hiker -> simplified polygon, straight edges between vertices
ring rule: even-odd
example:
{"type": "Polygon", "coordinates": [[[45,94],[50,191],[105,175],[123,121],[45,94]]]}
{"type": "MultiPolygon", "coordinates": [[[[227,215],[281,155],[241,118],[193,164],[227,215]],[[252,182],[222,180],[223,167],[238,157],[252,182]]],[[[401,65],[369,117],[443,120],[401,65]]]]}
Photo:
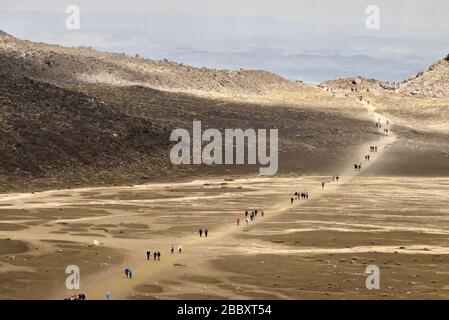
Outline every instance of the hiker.
{"type": "Polygon", "coordinates": [[[264,211],[262,209],[261,216],[264,217],[264,211]]]}
{"type": "Polygon", "coordinates": [[[245,217],[248,217],[248,211],[245,211],[245,217]]]}
{"type": "Polygon", "coordinates": [[[124,272],[127,278],[129,277],[129,269],[130,268],[126,267],[124,268],[124,272]]]}
{"type": "Polygon", "coordinates": [[[158,261],[160,261],[161,253],[158,251],[157,253],[158,261]]]}
{"type": "Polygon", "coordinates": [[[324,189],[325,184],[326,183],[322,182],[322,188],[324,189]]]}
{"type": "Polygon", "coordinates": [[[358,171],[362,171],[361,170],[362,167],[360,163],[358,166],[358,171]]]}
{"type": "Polygon", "coordinates": [[[292,205],[294,200],[292,196],[291,201],[291,205],[292,205]]]}
{"type": "Polygon", "coordinates": [[[147,250],[146,252],[147,256],[147,260],[150,260],[150,250],[147,250]]]}
{"type": "Polygon", "coordinates": [[[202,237],[202,233],[203,233],[202,229],[199,229],[199,233],[200,237],[202,237]]]}
{"type": "Polygon", "coordinates": [[[249,219],[247,217],[245,220],[247,227],[249,223],[249,219]]]}
{"type": "Polygon", "coordinates": [[[338,182],[340,178],[339,177],[338,175],[336,178],[337,183],[338,182]]]}
{"type": "Polygon", "coordinates": [[[239,226],[240,220],[238,217],[236,221],[237,225],[238,226],[239,226]]]}
{"type": "Polygon", "coordinates": [[[83,293],[79,293],[75,298],[75,300],[85,300],[86,298],[85,294],[83,293]]]}
{"type": "Polygon", "coordinates": [[[175,253],[174,252],[175,247],[173,243],[171,246],[171,254],[175,253]]]}
{"type": "Polygon", "coordinates": [[[154,261],[155,259],[156,261],[157,255],[156,250],[153,254],[154,261]]]}
{"type": "Polygon", "coordinates": [[[129,268],[129,279],[132,279],[132,270],[133,269],[129,268]]]}
{"type": "Polygon", "coordinates": [[[182,251],[182,247],[180,244],[178,247],[178,251],[181,255],[182,251]]]}
{"type": "Polygon", "coordinates": [[[204,234],[205,232],[205,236],[207,239],[208,234],[208,230],[206,227],[204,234]]]}

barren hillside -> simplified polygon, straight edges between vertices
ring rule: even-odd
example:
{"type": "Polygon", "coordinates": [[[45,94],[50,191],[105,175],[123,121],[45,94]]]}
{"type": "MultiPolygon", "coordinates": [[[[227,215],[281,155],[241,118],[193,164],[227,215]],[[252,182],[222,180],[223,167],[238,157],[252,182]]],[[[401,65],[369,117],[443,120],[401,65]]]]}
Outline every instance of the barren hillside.
{"type": "Polygon", "coordinates": [[[3,190],[47,188],[97,184],[130,183],[159,179],[190,178],[205,175],[258,174],[258,166],[172,166],[169,160],[170,143],[168,134],[177,127],[190,128],[193,120],[202,120],[204,127],[227,128],[278,128],[280,136],[280,174],[329,173],[328,167],[345,166],[351,157],[347,149],[375,137],[375,130],[369,126],[366,110],[350,97],[339,98],[316,87],[288,80],[264,71],[239,71],[200,69],[165,61],[154,61],[119,54],[103,53],[87,48],[68,48],[20,40],[8,35],[0,35],[0,132],[2,136],[1,148],[0,185],[3,190]]]}
{"type": "Polygon", "coordinates": [[[424,71],[418,74],[414,77],[401,82],[399,91],[402,94],[423,97],[434,98],[449,97],[449,53],[445,58],[437,62],[424,71]]]}
{"type": "Polygon", "coordinates": [[[343,78],[332,80],[325,81],[319,85],[324,88],[328,91],[333,92],[344,91],[354,93],[382,92],[387,91],[393,91],[397,88],[397,84],[373,79],[368,79],[361,77],[354,78],[343,78]]]}
{"type": "Polygon", "coordinates": [[[248,97],[269,94],[273,92],[307,90],[307,87],[300,83],[289,81],[269,72],[261,71],[242,70],[238,71],[197,68],[164,60],[158,61],[129,56],[122,54],[100,52],[89,48],[67,48],[59,46],[20,40],[6,34],[0,34],[0,49],[3,59],[7,58],[10,63],[2,63],[3,72],[12,72],[53,82],[59,84],[69,85],[75,83],[100,83],[120,86],[139,85],[161,90],[227,97],[248,97]]]}
{"type": "Polygon", "coordinates": [[[398,135],[398,140],[385,155],[385,160],[382,165],[378,164],[369,169],[373,173],[383,175],[421,175],[446,176],[449,172],[449,56],[412,78],[397,84],[359,78],[338,79],[324,82],[320,86],[325,90],[334,94],[352,97],[373,105],[378,111],[389,118],[394,125],[394,130],[398,135]]]}

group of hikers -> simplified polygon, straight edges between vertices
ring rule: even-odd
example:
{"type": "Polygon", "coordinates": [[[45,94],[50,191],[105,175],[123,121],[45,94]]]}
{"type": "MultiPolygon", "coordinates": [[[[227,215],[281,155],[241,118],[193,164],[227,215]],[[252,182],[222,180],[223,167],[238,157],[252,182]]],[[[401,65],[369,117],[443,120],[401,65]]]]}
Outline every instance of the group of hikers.
{"type": "MultiPolygon", "coordinates": [[[[370,152],[378,153],[378,146],[374,145],[370,146],[370,152]]],[[[361,163],[359,164],[354,164],[354,169],[360,171],[361,171],[361,163]]],[[[379,117],[378,122],[376,122],[376,127],[378,128],[382,128],[381,120],[379,117]]],[[[365,161],[370,161],[371,157],[369,154],[367,155],[365,155],[365,161]]],[[[389,129],[388,128],[384,128],[383,132],[385,133],[389,133],[389,129]]],[[[388,127],[389,123],[389,120],[386,120],[386,124],[388,127]]]]}
{"type": "MultiPolygon", "coordinates": [[[[354,165],[354,169],[357,171],[361,171],[362,167],[362,165],[360,162],[359,164],[355,163],[354,165]]],[[[378,148],[377,146],[370,146],[370,152],[377,152],[378,148]]],[[[365,155],[364,159],[366,160],[364,161],[370,161],[371,157],[370,155],[365,155]]]]}
{"type": "Polygon", "coordinates": [[[127,267],[126,268],[125,266],[124,271],[126,278],[132,279],[133,274],[133,270],[131,268],[127,267]]]}
{"type": "Polygon", "coordinates": [[[204,236],[207,237],[208,235],[208,230],[207,228],[203,231],[200,227],[199,232],[199,236],[202,237],[203,235],[204,232],[204,236]]]}
{"type": "MultiPolygon", "coordinates": [[[[245,220],[247,226],[251,220],[252,222],[257,216],[259,212],[259,210],[255,209],[256,210],[251,210],[251,212],[250,213],[247,209],[245,212],[245,220]]],[[[262,209],[260,212],[262,217],[264,216],[264,212],[262,209]]],[[[237,218],[237,225],[239,225],[240,220],[241,219],[237,218]]]]}
{"type": "MultiPolygon", "coordinates": [[[[264,211],[255,210],[245,210],[245,221],[247,225],[256,218],[260,211],[262,218],[264,215],[264,211]]],[[[293,197],[290,198],[292,206],[295,199],[301,199],[305,200],[309,199],[309,191],[302,191],[300,192],[295,192],[293,197]]],[[[133,276],[133,271],[130,267],[125,267],[124,270],[125,276],[131,280],[133,276]]],[[[85,294],[78,294],[65,299],[68,300],[85,300],[85,294]]],[[[203,230],[201,227],[198,232],[200,237],[208,237],[208,229],[206,228],[203,230]]],[[[153,251],[153,259],[159,261],[161,256],[160,251],[153,251]]],[[[355,162],[354,167],[355,170],[361,171],[362,167],[362,163],[356,164],[355,162]]],[[[370,146],[370,152],[378,152],[378,147],[376,146],[370,146]]],[[[151,254],[150,250],[147,250],[146,254],[147,256],[147,260],[150,260],[151,254]]],[[[339,181],[340,177],[338,176],[333,176],[331,181],[339,181]]],[[[382,126],[379,118],[379,122],[375,123],[377,128],[381,128],[382,126]]],[[[175,246],[173,243],[170,250],[172,255],[175,250],[175,246]]],[[[180,254],[182,251],[182,247],[180,244],[177,249],[180,254]]],[[[370,160],[370,155],[365,155],[365,160],[368,161],[370,160]]],[[[240,225],[240,218],[238,217],[236,221],[237,225],[240,225]]],[[[324,190],[325,184],[326,183],[322,181],[321,186],[324,190]]],[[[388,129],[385,128],[383,132],[388,133],[388,129]]],[[[389,123],[387,119],[387,126],[389,123]]]]}
{"type": "MultiPolygon", "coordinates": [[[[175,249],[175,245],[173,244],[172,243],[170,251],[172,255],[174,253],[175,249]]],[[[178,245],[178,249],[177,247],[178,253],[182,253],[182,247],[183,249],[182,245],[178,245]]]]}
{"type": "MultiPolygon", "coordinates": [[[[151,253],[151,251],[147,249],[146,254],[146,255],[148,262],[153,255],[153,260],[156,261],[160,261],[161,255],[160,251],[154,251],[152,255],[151,253]]],[[[124,273],[126,277],[127,278],[132,279],[133,275],[133,271],[130,267],[126,266],[124,269],[124,273]]],[[[175,245],[173,244],[172,243],[170,250],[172,255],[174,253],[175,249],[175,245]]],[[[182,245],[178,245],[178,247],[177,249],[179,253],[182,253],[182,245]]],[[[207,235],[207,228],[206,230],[206,237],[207,235]]]]}
{"type": "MultiPolygon", "coordinates": [[[[254,220],[257,216],[259,212],[263,218],[265,212],[262,210],[260,211],[256,209],[252,210],[245,210],[245,222],[248,227],[249,222],[254,220]]],[[[309,199],[309,191],[302,191],[300,192],[295,192],[291,200],[292,206],[295,199],[300,199],[305,200],[309,199]]],[[[126,277],[132,279],[133,272],[131,268],[125,266],[125,273],[126,277]]],[[[203,230],[201,227],[198,231],[200,237],[208,237],[208,229],[206,228],[203,230]]],[[[160,260],[161,254],[159,251],[153,251],[153,260],[160,260]]],[[[354,166],[355,170],[361,171],[362,167],[362,163],[355,163],[354,166]]],[[[84,300],[85,298],[84,294],[79,294],[76,299],[69,298],[71,300],[84,300]]],[[[375,146],[370,146],[370,152],[377,152],[379,147],[375,146]]],[[[333,176],[332,179],[333,182],[338,182],[340,178],[339,176],[333,176]]],[[[379,122],[376,122],[376,128],[383,128],[379,118],[379,122]]],[[[150,250],[147,250],[147,260],[150,260],[151,254],[150,250]]],[[[170,250],[172,255],[175,250],[175,246],[173,243],[170,250]]],[[[180,254],[182,251],[182,247],[180,244],[177,249],[180,254]]],[[[368,161],[370,160],[370,155],[365,155],[365,160],[368,161]]],[[[241,218],[237,217],[236,222],[237,225],[240,225],[240,219],[241,218]]],[[[324,189],[326,183],[323,181],[320,186],[324,189]]],[[[388,133],[388,129],[382,130],[386,133],[388,133]]],[[[389,123],[387,119],[387,126],[389,123]]]]}
{"type": "MultiPolygon", "coordinates": [[[[153,259],[156,260],[160,260],[161,255],[160,251],[154,251],[153,254],[153,259]]],[[[147,259],[148,260],[150,260],[151,255],[151,251],[149,250],[146,251],[147,259]]]]}
{"type": "Polygon", "coordinates": [[[82,293],[76,294],[76,293],[72,295],[71,296],[64,299],[65,300],[86,300],[86,297],[84,293],[82,293]]]}
{"type": "MultiPolygon", "coordinates": [[[[257,216],[259,212],[263,218],[264,212],[262,209],[261,211],[256,209],[250,212],[247,210],[245,211],[246,223],[248,225],[249,221],[253,221],[257,216]]],[[[155,251],[151,254],[151,250],[147,250],[146,253],[147,260],[149,261],[151,256],[152,255],[154,260],[160,261],[161,254],[160,251],[155,251]]],[[[127,279],[133,279],[133,271],[130,267],[126,266],[124,269],[124,273],[127,279]]],[[[200,237],[208,237],[209,232],[208,228],[203,229],[201,227],[198,231],[200,237]]],[[[176,245],[172,244],[170,250],[171,254],[173,254],[175,250],[175,246],[176,245]]],[[[308,199],[308,192],[303,192],[301,196],[308,199]]],[[[179,253],[182,253],[182,246],[178,245],[177,249],[179,253]]],[[[237,225],[241,224],[240,223],[240,218],[237,218],[237,225]]],[[[299,193],[298,194],[299,197],[299,193]]]]}
{"type": "MultiPolygon", "coordinates": [[[[379,121],[376,124],[376,128],[382,128],[381,120],[379,117],[379,121]]],[[[383,132],[388,134],[389,133],[389,129],[387,128],[386,127],[383,131],[383,132]]],[[[389,123],[389,120],[386,120],[386,124],[388,127],[389,123]]]]}
{"type": "Polygon", "coordinates": [[[306,191],[302,192],[295,192],[293,197],[291,197],[291,204],[293,204],[294,200],[297,199],[301,199],[305,200],[309,199],[309,193],[306,191]]]}
{"type": "MultiPolygon", "coordinates": [[[[380,119],[379,117],[378,122],[376,122],[376,128],[382,128],[381,117],[380,119]]],[[[386,124],[388,127],[389,123],[389,120],[386,120],[386,124]]]]}
{"type": "MultiPolygon", "coordinates": [[[[291,204],[292,206],[294,202],[294,200],[299,199],[305,199],[305,200],[309,199],[309,193],[306,191],[302,191],[304,192],[295,192],[293,196],[293,197],[290,198],[291,204]]],[[[338,182],[340,179],[340,177],[338,176],[332,176],[332,181],[334,182],[338,182]]],[[[326,182],[324,180],[321,184],[322,189],[326,188],[325,187],[326,182]]]]}
{"type": "Polygon", "coordinates": [[[296,199],[308,199],[309,197],[309,193],[306,191],[302,192],[295,192],[294,197],[296,199]]]}

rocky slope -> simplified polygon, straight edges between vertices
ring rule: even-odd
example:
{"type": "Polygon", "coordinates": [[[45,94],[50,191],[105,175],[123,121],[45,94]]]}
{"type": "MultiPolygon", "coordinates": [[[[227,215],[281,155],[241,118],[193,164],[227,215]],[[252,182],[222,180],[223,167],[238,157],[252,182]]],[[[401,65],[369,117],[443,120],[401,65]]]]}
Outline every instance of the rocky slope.
{"type": "Polygon", "coordinates": [[[0,34],[0,51],[3,57],[2,72],[8,72],[46,80],[61,85],[68,85],[76,83],[100,83],[121,86],[136,85],[145,86],[161,90],[189,93],[206,96],[235,97],[247,98],[248,96],[269,94],[274,91],[288,91],[301,90],[305,88],[303,84],[290,81],[269,72],[245,70],[236,71],[201,68],[196,68],[167,61],[157,61],[128,56],[123,54],[105,53],[88,48],[67,48],[59,46],[20,40],[6,34],[0,34]]]}
{"type": "Polygon", "coordinates": [[[338,98],[315,87],[288,80],[264,71],[239,71],[200,69],[165,61],[153,61],[119,54],[103,53],[87,48],[68,48],[20,40],[2,33],[0,42],[0,191],[5,191],[137,182],[159,179],[189,178],[212,174],[219,175],[258,173],[259,166],[172,166],[169,160],[169,135],[173,129],[180,127],[189,129],[193,120],[203,120],[204,127],[225,128],[280,128],[280,173],[326,172],[327,168],[346,163],[350,154],[345,149],[374,137],[363,109],[350,98],[338,98]],[[329,153],[330,144],[335,151],[329,153]]]}
{"type": "Polygon", "coordinates": [[[398,86],[396,83],[387,82],[374,79],[369,79],[361,77],[357,77],[353,78],[343,78],[332,80],[325,81],[319,86],[331,92],[342,92],[361,93],[361,94],[370,92],[374,93],[379,92],[390,91],[395,91],[398,86]]]}
{"type": "Polygon", "coordinates": [[[97,99],[75,91],[64,89],[48,83],[24,77],[0,74],[0,174],[9,184],[14,184],[17,177],[34,179],[38,178],[51,179],[59,176],[74,177],[82,180],[95,173],[120,171],[121,167],[125,166],[129,172],[142,172],[152,166],[152,160],[169,141],[161,138],[166,130],[161,125],[153,123],[147,119],[129,116],[117,109],[97,99]]]}
{"type": "Polygon", "coordinates": [[[449,95],[449,53],[445,58],[437,62],[424,71],[418,74],[414,77],[401,82],[399,89],[399,92],[402,94],[423,97],[435,98],[448,97],[449,95]]]}

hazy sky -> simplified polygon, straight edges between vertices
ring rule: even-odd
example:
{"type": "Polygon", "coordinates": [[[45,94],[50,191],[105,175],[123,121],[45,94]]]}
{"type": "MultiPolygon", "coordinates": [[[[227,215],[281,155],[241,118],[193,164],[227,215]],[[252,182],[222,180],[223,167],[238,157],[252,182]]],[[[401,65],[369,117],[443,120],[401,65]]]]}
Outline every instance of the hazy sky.
{"type": "Polygon", "coordinates": [[[315,82],[330,78],[361,75],[389,80],[399,80],[415,73],[436,60],[449,53],[449,0],[227,0],[166,0],[162,1],[142,0],[0,0],[0,29],[20,38],[72,46],[88,45],[102,50],[124,52],[156,59],[165,58],[194,65],[222,68],[249,68],[266,69],[291,78],[315,82]],[[65,8],[70,4],[78,5],[81,12],[81,30],[67,30],[65,26],[65,8]],[[377,5],[380,10],[380,30],[368,30],[365,25],[367,5],[377,5]]]}

